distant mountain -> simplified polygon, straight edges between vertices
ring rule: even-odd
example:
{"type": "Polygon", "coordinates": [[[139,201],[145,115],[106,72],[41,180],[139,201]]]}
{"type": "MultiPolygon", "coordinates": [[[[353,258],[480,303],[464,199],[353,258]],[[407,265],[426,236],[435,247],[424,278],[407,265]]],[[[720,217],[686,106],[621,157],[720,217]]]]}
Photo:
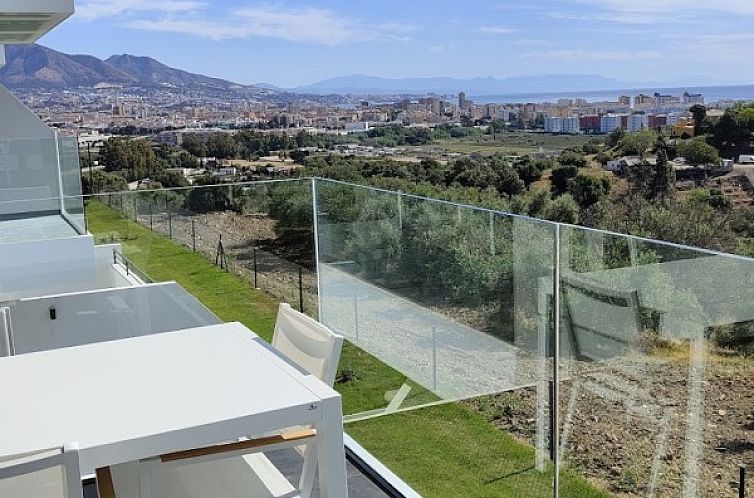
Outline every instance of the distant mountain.
{"type": "Polygon", "coordinates": [[[94,57],[81,55],[77,56],[70,56],[39,45],[7,45],[6,50],[6,65],[0,69],[0,82],[10,87],[70,87],[93,86],[102,82],[125,85],[136,84],[138,79],[94,57]]]}
{"type": "Polygon", "coordinates": [[[199,85],[220,88],[239,88],[244,86],[224,80],[205,76],[169,67],[152,58],[125,54],[108,57],[104,62],[136,78],[141,84],[156,85],[191,86],[199,85]]]}
{"type": "Polygon", "coordinates": [[[464,91],[469,95],[487,95],[521,93],[541,93],[555,91],[584,91],[620,88],[627,84],[597,75],[572,75],[554,74],[528,77],[512,77],[503,79],[487,78],[460,79],[443,77],[433,78],[415,78],[393,79],[361,75],[353,75],[334,78],[294,89],[295,92],[316,93],[361,94],[423,94],[427,93],[454,94],[464,91]]]}
{"type": "Polygon", "coordinates": [[[92,87],[104,84],[132,87],[136,86],[149,87],[170,85],[175,87],[198,88],[217,90],[256,90],[252,87],[248,87],[224,80],[191,73],[169,67],[152,58],[129,55],[121,55],[113,56],[104,61],[89,55],[68,55],[43,46],[35,45],[6,45],[6,66],[0,69],[0,82],[9,87],[22,88],[69,88],[92,87]]]}

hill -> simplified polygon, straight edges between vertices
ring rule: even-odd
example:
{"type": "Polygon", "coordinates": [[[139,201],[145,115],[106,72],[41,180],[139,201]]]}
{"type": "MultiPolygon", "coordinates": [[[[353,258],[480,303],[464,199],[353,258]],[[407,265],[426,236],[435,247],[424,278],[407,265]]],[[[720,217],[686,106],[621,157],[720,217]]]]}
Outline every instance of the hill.
{"type": "Polygon", "coordinates": [[[296,92],[319,93],[360,94],[422,94],[432,92],[440,94],[454,94],[464,91],[470,95],[490,95],[520,93],[536,93],[554,91],[577,91],[602,90],[620,88],[626,83],[596,75],[561,75],[556,74],[527,77],[513,77],[501,79],[487,78],[458,79],[445,77],[429,78],[410,78],[394,79],[360,75],[344,76],[325,80],[309,85],[296,88],[296,92]]]}
{"type": "Polygon", "coordinates": [[[117,55],[104,60],[88,55],[70,55],[39,45],[10,45],[6,47],[6,66],[0,69],[0,83],[12,88],[62,88],[66,89],[88,87],[106,84],[134,87],[172,86],[190,88],[208,88],[221,90],[240,89],[253,90],[254,88],[169,67],[152,58],[129,55],[117,55]]]}

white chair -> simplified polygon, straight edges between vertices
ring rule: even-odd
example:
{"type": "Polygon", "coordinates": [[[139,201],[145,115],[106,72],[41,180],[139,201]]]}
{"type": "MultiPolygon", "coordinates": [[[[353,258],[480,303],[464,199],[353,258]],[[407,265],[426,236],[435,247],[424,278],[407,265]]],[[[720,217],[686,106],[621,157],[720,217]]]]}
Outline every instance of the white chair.
{"type": "MultiPolygon", "coordinates": [[[[97,483],[100,498],[308,498],[312,491],[317,467],[315,446],[318,436],[313,428],[287,428],[283,432],[210,447],[184,451],[148,460],[114,466],[97,470],[97,483]],[[276,450],[295,448],[303,457],[304,464],[298,487],[294,487],[263,453],[276,450]]],[[[272,346],[301,368],[331,386],[334,382],[344,339],[321,324],[284,303],[279,308],[272,346]]]]}
{"type": "Polygon", "coordinates": [[[12,356],[13,354],[12,327],[10,317],[10,308],[4,307],[0,309],[0,358],[3,357],[12,356]]]}
{"type": "Polygon", "coordinates": [[[83,498],[79,465],[78,449],[76,444],[70,444],[62,448],[51,449],[0,460],[0,497],[5,498],[83,498]]]}

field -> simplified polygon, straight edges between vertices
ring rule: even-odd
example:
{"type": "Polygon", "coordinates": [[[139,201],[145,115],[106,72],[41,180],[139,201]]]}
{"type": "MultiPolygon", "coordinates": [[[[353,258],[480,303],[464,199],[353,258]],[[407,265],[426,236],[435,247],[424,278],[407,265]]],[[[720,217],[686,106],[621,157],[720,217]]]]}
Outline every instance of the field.
{"type": "Polygon", "coordinates": [[[542,133],[524,132],[503,132],[494,137],[487,135],[477,137],[450,139],[438,141],[437,144],[449,152],[453,152],[465,154],[477,153],[484,154],[492,154],[499,153],[507,155],[519,155],[539,152],[540,148],[545,152],[558,152],[568,147],[581,146],[596,137],[581,135],[555,135],[542,133]]]}

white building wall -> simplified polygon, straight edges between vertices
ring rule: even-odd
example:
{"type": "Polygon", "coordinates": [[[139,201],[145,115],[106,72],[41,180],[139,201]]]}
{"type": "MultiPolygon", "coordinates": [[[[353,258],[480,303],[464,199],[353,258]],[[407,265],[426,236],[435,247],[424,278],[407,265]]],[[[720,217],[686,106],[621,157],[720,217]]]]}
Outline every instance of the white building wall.
{"type": "Polygon", "coordinates": [[[568,133],[573,134],[580,133],[580,121],[578,117],[569,117],[565,118],[562,118],[562,133],[568,133]]]}
{"type": "Polygon", "coordinates": [[[561,133],[563,128],[563,119],[559,117],[547,117],[545,120],[545,132],[554,133],[561,133]]]}
{"type": "Polygon", "coordinates": [[[601,117],[601,133],[610,133],[616,129],[621,127],[621,120],[620,116],[610,115],[606,115],[601,117]]]}
{"type": "Polygon", "coordinates": [[[627,131],[634,132],[642,130],[648,128],[648,120],[647,115],[643,114],[634,114],[628,117],[628,122],[627,131]]]}

